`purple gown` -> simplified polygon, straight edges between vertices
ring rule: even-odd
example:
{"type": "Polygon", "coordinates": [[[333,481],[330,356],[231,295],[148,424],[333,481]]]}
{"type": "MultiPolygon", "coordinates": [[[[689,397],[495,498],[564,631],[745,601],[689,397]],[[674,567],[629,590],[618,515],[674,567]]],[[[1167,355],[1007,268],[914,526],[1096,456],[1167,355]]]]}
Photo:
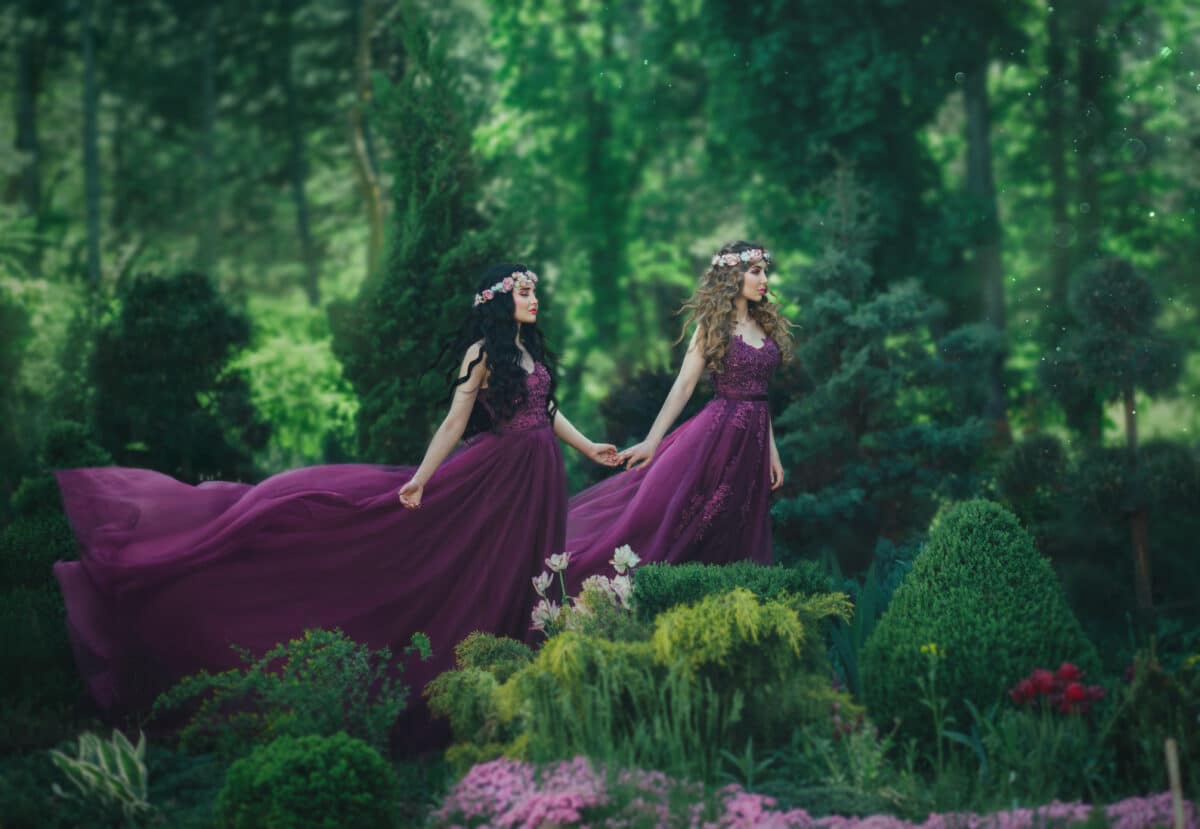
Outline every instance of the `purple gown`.
{"type": "Polygon", "coordinates": [[[568,591],[574,596],[585,578],[592,575],[614,575],[609,563],[615,548],[627,543],[644,563],[678,563],[692,561],[720,564],[746,559],[768,564],[772,559],[769,513],[770,487],[770,418],[767,401],[768,381],[781,360],[779,350],[769,337],[757,350],[734,335],[726,355],[724,373],[712,375],[715,396],[703,409],[664,438],[650,466],[617,474],[577,494],[569,500],[566,549],[572,553],[567,575],[568,591]]]}
{"type": "Polygon", "coordinates": [[[138,710],[180,677],[204,668],[215,672],[241,664],[231,644],[259,653],[313,627],[338,627],[355,640],[399,654],[415,631],[429,635],[435,656],[425,664],[407,659],[404,681],[413,689],[409,708],[421,709],[419,691],[431,677],[452,667],[454,645],[476,629],[524,640],[535,598],[531,582],[548,556],[563,550],[566,486],[561,452],[545,410],[551,378],[540,363],[528,377],[528,401],[514,417],[493,431],[473,437],[440,467],[426,486],[420,510],[403,509],[396,494],[416,468],[357,464],[314,466],[280,473],[256,485],[213,481],[192,486],[151,470],[115,467],[60,470],[57,474],[69,520],[80,542],[81,560],[55,564],[77,663],[96,702],[106,710],[138,710]]]}

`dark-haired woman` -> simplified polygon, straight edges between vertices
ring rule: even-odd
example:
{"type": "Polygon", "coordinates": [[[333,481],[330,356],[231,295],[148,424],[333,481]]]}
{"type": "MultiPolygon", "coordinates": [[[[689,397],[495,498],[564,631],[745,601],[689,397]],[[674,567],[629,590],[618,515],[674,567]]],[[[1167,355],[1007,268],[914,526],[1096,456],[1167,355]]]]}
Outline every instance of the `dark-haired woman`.
{"type": "Polygon", "coordinates": [[[567,490],[556,436],[599,463],[616,464],[616,448],[587,441],[555,407],[553,361],[537,326],[536,276],[520,264],[492,266],[481,280],[463,336],[466,349],[448,413],[418,468],[356,464],[314,466],[283,472],[255,485],[211,481],[193,487],[151,470],[112,467],[58,471],[66,511],[81,544],[81,561],[56,564],[77,662],[96,701],[105,709],[143,707],[174,680],[201,669],[220,670],[238,665],[234,644],[258,653],[314,627],[340,628],[354,640],[400,653],[414,631],[430,635],[434,657],[409,667],[403,679],[417,692],[431,676],[452,667],[454,645],[475,629],[523,639],[534,600],[532,581],[546,558],[563,550],[567,490]],[[447,457],[468,428],[474,431],[465,449],[447,457]]]}
{"type": "Polygon", "coordinates": [[[646,438],[618,456],[630,468],[570,498],[566,550],[572,553],[566,582],[573,591],[589,576],[606,572],[613,549],[626,544],[646,563],[678,563],[693,561],[719,564],[744,559],[768,564],[772,557],[769,512],[770,491],[781,486],[784,474],[767,405],[767,385],[779,363],[792,357],[790,324],[769,297],[770,252],[761,244],[741,241],[728,243],[718,251],[683,310],[690,312],[684,327],[696,326],[678,375],[646,438]],[[711,375],[715,395],[699,413],[668,434],[706,369],[711,375]]]}

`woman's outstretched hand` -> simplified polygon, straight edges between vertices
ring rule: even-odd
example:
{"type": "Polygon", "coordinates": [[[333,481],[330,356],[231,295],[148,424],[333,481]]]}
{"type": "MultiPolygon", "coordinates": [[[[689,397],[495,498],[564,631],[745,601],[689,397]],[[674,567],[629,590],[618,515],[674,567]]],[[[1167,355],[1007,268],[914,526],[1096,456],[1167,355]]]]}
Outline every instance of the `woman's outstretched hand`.
{"type": "Polygon", "coordinates": [[[597,463],[604,466],[615,466],[619,463],[617,449],[615,445],[606,443],[598,444],[593,443],[585,453],[588,458],[597,463]]]}
{"type": "Polygon", "coordinates": [[[643,441],[628,448],[617,455],[618,463],[624,463],[627,469],[636,469],[650,464],[657,450],[657,444],[651,444],[643,441]]]}
{"type": "Polygon", "coordinates": [[[772,452],[770,459],[770,489],[773,491],[778,489],[782,486],[784,479],[784,470],[779,456],[776,452],[772,452]]]}
{"type": "Polygon", "coordinates": [[[412,510],[420,509],[423,492],[424,484],[413,479],[405,484],[399,491],[398,495],[400,503],[406,508],[412,510]]]}

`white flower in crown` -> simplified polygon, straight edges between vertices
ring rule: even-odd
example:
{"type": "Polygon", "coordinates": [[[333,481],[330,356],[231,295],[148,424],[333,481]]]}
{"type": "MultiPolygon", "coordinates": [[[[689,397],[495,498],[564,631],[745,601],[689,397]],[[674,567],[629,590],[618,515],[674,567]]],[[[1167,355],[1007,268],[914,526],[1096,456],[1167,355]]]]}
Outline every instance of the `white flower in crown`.
{"type": "Polygon", "coordinates": [[[552,573],[561,573],[567,569],[570,559],[570,552],[565,552],[553,555],[544,561],[552,573]]]}
{"type": "Polygon", "coordinates": [[[551,586],[553,576],[548,572],[543,571],[538,577],[533,577],[532,582],[537,594],[542,597],[546,597],[546,590],[551,586]]]}
{"type": "Polygon", "coordinates": [[[633,568],[640,562],[640,558],[632,550],[630,546],[627,544],[615,549],[613,558],[609,561],[618,574],[624,574],[628,570],[633,568]]]}

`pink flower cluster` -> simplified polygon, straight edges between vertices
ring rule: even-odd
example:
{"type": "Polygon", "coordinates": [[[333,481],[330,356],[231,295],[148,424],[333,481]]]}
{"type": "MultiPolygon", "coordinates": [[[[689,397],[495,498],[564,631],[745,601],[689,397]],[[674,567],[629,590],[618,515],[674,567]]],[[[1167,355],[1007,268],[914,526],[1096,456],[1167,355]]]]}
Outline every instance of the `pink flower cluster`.
{"type": "Polygon", "coordinates": [[[1052,708],[1062,713],[1086,713],[1092,703],[1106,697],[1106,690],[1098,685],[1085,686],[1082,682],[1083,672],[1072,663],[1065,662],[1054,672],[1039,668],[1034,670],[1029,676],[1019,682],[1008,691],[1010,697],[1017,706],[1042,700],[1052,708]]]}
{"type": "MultiPolygon", "coordinates": [[[[985,815],[966,813],[932,814],[918,824],[885,814],[862,817],[828,816],[815,819],[802,809],[779,811],[773,798],[747,792],[734,784],[718,791],[718,816],[713,820],[705,820],[703,789],[699,784],[678,782],[658,771],[624,771],[615,776],[617,786],[632,791],[632,796],[618,798],[608,791],[604,769],[593,767],[585,757],[550,765],[539,773],[529,764],[504,758],[473,767],[449,794],[430,822],[433,829],[465,829],[469,827],[510,827],[514,829],[579,825],[617,829],[646,824],[649,817],[658,826],[688,825],[700,829],[1029,829],[1086,820],[1093,807],[1080,803],[1054,803],[1031,809],[1016,809],[985,815]],[[686,814],[679,814],[676,804],[686,800],[686,814]]],[[[1174,819],[1170,793],[1143,798],[1132,798],[1104,807],[1110,829],[1139,829],[1154,825],[1170,825],[1174,819]]],[[[1187,829],[1200,829],[1200,820],[1192,803],[1184,801],[1184,824],[1187,829]]]]}

